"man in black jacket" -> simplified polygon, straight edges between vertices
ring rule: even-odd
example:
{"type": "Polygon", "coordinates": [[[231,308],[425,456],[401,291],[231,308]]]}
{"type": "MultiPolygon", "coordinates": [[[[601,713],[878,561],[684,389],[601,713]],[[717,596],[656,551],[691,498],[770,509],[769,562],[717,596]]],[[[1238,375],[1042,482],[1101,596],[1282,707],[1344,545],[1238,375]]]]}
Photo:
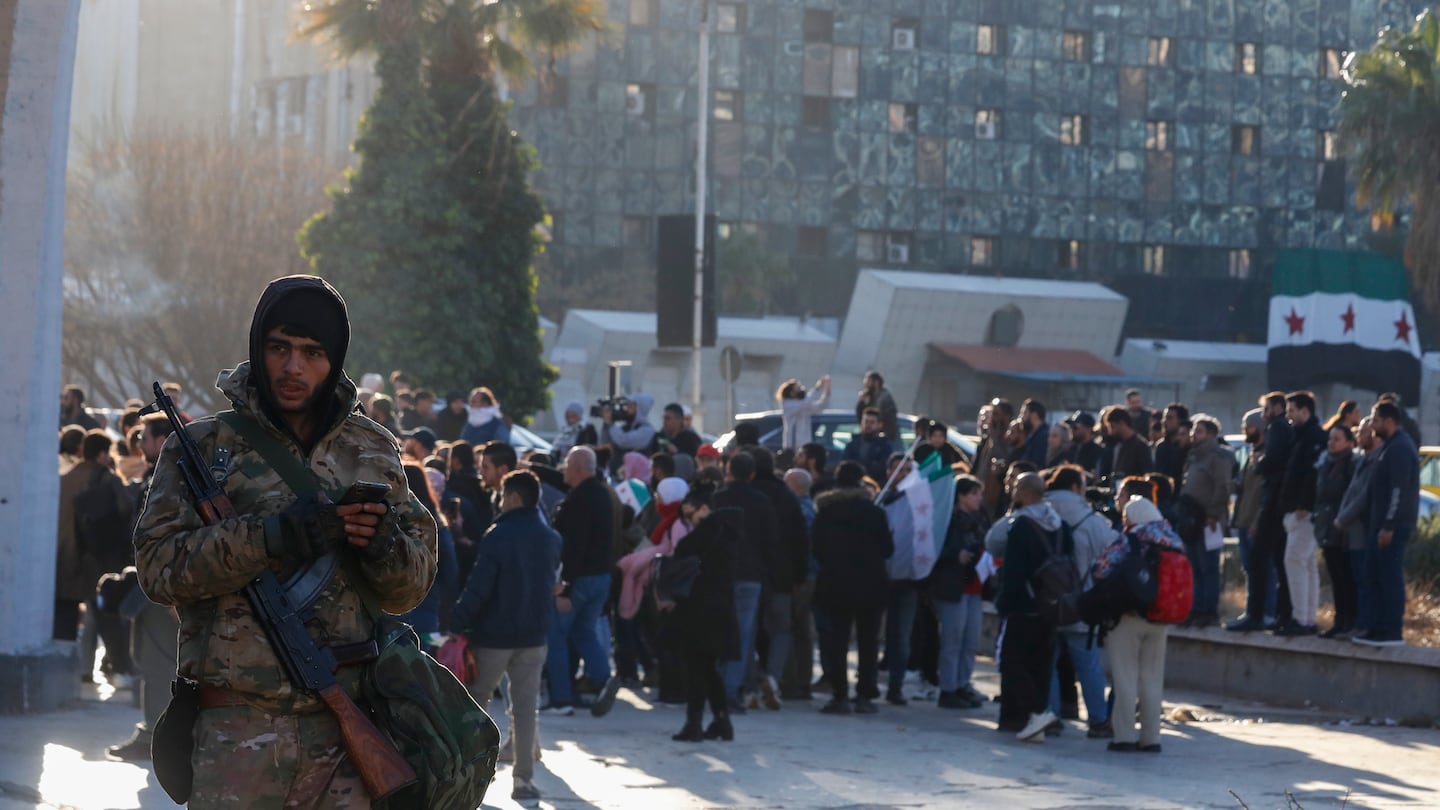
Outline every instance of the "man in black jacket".
{"type": "Polygon", "coordinates": [[[554,527],[562,537],[561,568],[562,592],[555,600],[555,612],[548,636],[547,670],[550,692],[550,710],[558,714],[572,715],[574,703],[569,646],[572,640],[585,666],[585,675],[593,681],[606,684],[595,704],[599,707],[612,700],[619,683],[610,680],[609,638],[597,632],[597,624],[610,590],[614,523],[614,509],[609,489],[597,475],[596,456],[589,447],[572,448],[566,459],[564,477],[570,491],[555,512],[554,527]]]}
{"type": "Polygon", "coordinates": [[[754,456],[747,452],[737,452],[727,460],[726,486],[712,497],[714,509],[737,508],[743,515],[741,536],[736,551],[735,590],[735,606],[740,635],[740,659],[724,663],[723,677],[727,698],[732,701],[732,712],[744,712],[738,698],[753,650],[757,618],[763,589],[781,579],[789,580],[791,573],[787,557],[780,553],[779,526],[774,507],[766,496],[756,489],[752,482],[756,469],[754,456]]]}
{"type": "Polygon", "coordinates": [[[1276,628],[1276,635],[1295,636],[1315,634],[1318,608],[1319,584],[1316,540],[1312,518],[1316,496],[1317,462],[1326,451],[1327,435],[1315,416],[1314,395],[1307,391],[1297,391],[1286,396],[1286,414],[1293,431],[1293,438],[1280,495],[1280,511],[1286,535],[1284,566],[1292,604],[1291,621],[1276,628]]]}
{"type": "Polygon", "coordinates": [[[836,470],[836,488],[817,497],[817,514],[812,530],[815,557],[818,567],[814,601],[817,610],[823,610],[827,620],[821,630],[821,655],[825,676],[833,688],[833,697],[820,711],[829,714],[851,714],[846,660],[853,629],[858,649],[858,671],[853,708],[854,713],[874,713],[876,709],[871,697],[878,694],[878,634],[888,592],[886,562],[895,548],[885,512],[871,501],[870,493],[862,485],[864,470],[857,462],[845,461],[836,470]]]}
{"type": "Polygon", "coordinates": [[[1107,477],[1111,483],[1117,486],[1125,477],[1148,474],[1153,468],[1151,451],[1148,445],[1135,429],[1130,412],[1119,408],[1113,408],[1105,413],[1103,420],[1109,432],[1110,441],[1106,446],[1101,465],[1102,476],[1107,477]]]}
{"type": "MultiPolygon", "coordinates": [[[[1275,613],[1278,627],[1290,624],[1293,612],[1289,587],[1284,564],[1286,537],[1281,500],[1281,494],[1293,444],[1293,431],[1287,419],[1285,394],[1272,391],[1259,399],[1266,425],[1263,443],[1265,451],[1256,468],[1263,482],[1261,489],[1262,505],[1256,526],[1252,528],[1251,570],[1262,572],[1272,569],[1276,571],[1277,591],[1275,613]]],[[[1264,629],[1265,608],[1269,589],[1267,580],[1262,577],[1249,588],[1245,617],[1226,625],[1227,630],[1246,632],[1264,629]]]]}
{"type": "Polygon", "coordinates": [[[762,696],[767,707],[773,710],[780,709],[779,681],[783,676],[793,649],[792,596],[795,586],[803,584],[807,575],[809,552],[809,541],[807,525],[798,500],[789,487],[774,474],[774,457],[768,448],[757,446],[747,449],[756,462],[753,487],[765,496],[773,508],[777,522],[777,547],[774,553],[775,566],[762,598],[761,623],[767,638],[764,675],[760,683],[762,696]]]}

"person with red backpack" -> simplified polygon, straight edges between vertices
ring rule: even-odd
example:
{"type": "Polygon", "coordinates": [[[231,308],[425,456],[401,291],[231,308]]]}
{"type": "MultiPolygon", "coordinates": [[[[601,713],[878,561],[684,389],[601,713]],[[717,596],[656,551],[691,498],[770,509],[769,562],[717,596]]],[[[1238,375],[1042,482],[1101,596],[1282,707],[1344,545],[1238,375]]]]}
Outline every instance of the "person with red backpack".
{"type": "MultiPolygon", "coordinates": [[[[1160,552],[1155,572],[1158,583],[1155,599],[1146,610],[1124,613],[1105,637],[1105,658],[1111,678],[1115,702],[1111,716],[1114,738],[1108,745],[1109,751],[1157,753],[1161,752],[1160,725],[1166,647],[1169,625],[1183,621],[1188,615],[1193,597],[1193,584],[1183,543],[1153,502],[1136,495],[1124,505],[1124,518],[1127,536],[1111,548],[1134,549],[1134,543],[1156,547],[1160,552]],[[1137,699],[1139,704],[1139,733],[1133,720],[1137,699]]],[[[1116,561],[1108,550],[1095,564],[1091,576],[1102,580],[1116,561]]]]}

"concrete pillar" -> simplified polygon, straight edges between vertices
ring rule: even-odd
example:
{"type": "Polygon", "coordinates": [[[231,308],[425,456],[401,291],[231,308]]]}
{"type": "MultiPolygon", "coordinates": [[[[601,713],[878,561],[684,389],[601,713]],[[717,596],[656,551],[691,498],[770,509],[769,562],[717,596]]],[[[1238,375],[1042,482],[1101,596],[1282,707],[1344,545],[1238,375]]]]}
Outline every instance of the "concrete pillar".
{"type": "Polygon", "coordinates": [[[57,465],[57,399],[60,383],[64,202],[70,100],[80,0],[0,0],[0,457],[8,460],[0,466],[0,713],[44,711],[78,698],[79,681],[74,644],[51,642],[58,486],[57,465]]]}

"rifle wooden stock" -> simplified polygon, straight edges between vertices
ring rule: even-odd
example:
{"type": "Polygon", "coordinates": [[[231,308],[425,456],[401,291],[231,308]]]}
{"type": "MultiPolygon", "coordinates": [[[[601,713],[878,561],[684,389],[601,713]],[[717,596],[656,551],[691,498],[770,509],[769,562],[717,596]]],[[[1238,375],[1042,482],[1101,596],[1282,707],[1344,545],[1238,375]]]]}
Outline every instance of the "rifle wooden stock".
{"type": "Polygon", "coordinates": [[[196,508],[203,521],[207,525],[215,525],[228,518],[237,517],[238,513],[225,495],[216,495],[196,503],[196,508]]]}
{"type": "Polygon", "coordinates": [[[338,684],[333,684],[318,693],[337,720],[343,744],[372,800],[378,800],[414,782],[417,776],[411,767],[338,684]]]}

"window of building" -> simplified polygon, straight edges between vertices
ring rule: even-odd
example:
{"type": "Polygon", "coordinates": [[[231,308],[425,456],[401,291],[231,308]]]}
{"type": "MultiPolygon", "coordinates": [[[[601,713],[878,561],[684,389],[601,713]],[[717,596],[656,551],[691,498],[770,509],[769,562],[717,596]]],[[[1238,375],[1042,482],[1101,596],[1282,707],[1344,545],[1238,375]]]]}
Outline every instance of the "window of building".
{"type": "Polygon", "coordinates": [[[916,142],[916,177],[917,185],[922,188],[943,188],[945,184],[945,139],[938,137],[919,137],[916,142]]]}
{"type": "Polygon", "coordinates": [[[648,83],[644,84],[633,83],[626,86],[625,111],[628,115],[639,117],[649,117],[653,115],[654,86],[648,83]]]}
{"type": "Polygon", "coordinates": [[[542,76],[538,89],[538,101],[540,106],[550,108],[562,108],[568,105],[568,77],[559,75],[547,74],[542,76]]]}
{"type": "Polygon", "coordinates": [[[911,18],[898,18],[892,21],[891,41],[893,50],[900,51],[912,51],[916,49],[918,42],[918,20],[911,18]]]}
{"type": "Polygon", "coordinates": [[[1228,265],[1228,276],[1233,279],[1249,279],[1251,274],[1251,252],[1247,249],[1229,250],[1228,265]]]}
{"type": "Polygon", "coordinates": [[[725,121],[743,121],[743,94],[737,91],[720,90],[714,92],[714,100],[712,115],[716,120],[725,121]]]}
{"type": "Polygon", "coordinates": [[[802,103],[802,124],[807,127],[829,129],[832,125],[830,101],[829,97],[805,96],[802,103]]]}
{"type": "Polygon", "coordinates": [[[1078,240],[1062,240],[1058,243],[1057,260],[1057,267],[1073,272],[1080,270],[1081,244],[1078,240]]]}
{"type": "Polygon", "coordinates": [[[1065,61],[1074,62],[1081,62],[1088,61],[1090,57],[1089,42],[1089,33],[1082,31],[1064,31],[1062,39],[1062,56],[1065,61]]]}
{"type": "Polygon", "coordinates": [[[852,46],[833,46],[831,50],[831,95],[838,98],[856,98],[858,94],[858,86],[859,48],[852,46]]]}
{"type": "Polygon", "coordinates": [[[1147,64],[1156,67],[1170,67],[1172,40],[1168,37],[1149,37],[1147,51],[1147,64]]]}
{"type": "Polygon", "coordinates": [[[1074,146],[1083,145],[1085,141],[1087,129],[1085,116],[1080,114],[1065,114],[1060,117],[1059,140],[1061,144],[1074,146]]]}
{"type": "Polygon", "coordinates": [[[1243,42],[1235,44],[1234,72],[1253,75],[1261,72],[1261,64],[1260,47],[1257,43],[1249,42],[1243,42]]]}
{"type": "Polygon", "coordinates": [[[816,258],[823,258],[828,256],[828,231],[825,227],[801,226],[797,232],[797,253],[802,256],[816,258]]]}
{"type": "Polygon", "coordinates": [[[631,25],[640,26],[654,26],[658,20],[658,0],[629,0],[629,21],[631,25]]]}
{"type": "Polygon", "coordinates": [[[1322,161],[1328,162],[1341,159],[1337,134],[1334,130],[1320,130],[1317,134],[1317,156],[1322,161]]]}
{"type": "Polygon", "coordinates": [[[1146,141],[1145,148],[1150,151],[1166,151],[1170,150],[1169,135],[1170,131],[1169,122],[1165,121],[1146,121],[1146,141]]]}
{"type": "Polygon", "coordinates": [[[999,137],[1001,122],[1001,112],[995,109],[984,108],[975,110],[975,132],[977,140],[994,140],[999,137]]]}
{"type": "Polygon", "coordinates": [[[1321,78],[1332,79],[1341,79],[1341,73],[1347,54],[1344,50],[1332,48],[1321,48],[1319,58],[1319,74],[1321,78]]]}
{"type": "Polygon", "coordinates": [[[1232,129],[1232,153],[1249,156],[1260,154],[1261,136],[1260,127],[1252,125],[1234,125],[1232,129]]]}
{"type": "Polygon", "coordinates": [[[970,241],[970,265],[977,267],[991,267],[994,261],[994,239],[987,237],[973,237],[970,241]]]}
{"type": "Polygon", "coordinates": [[[856,259],[861,262],[879,262],[884,261],[886,238],[883,232],[862,230],[857,232],[856,259]]]}
{"type": "Polygon", "coordinates": [[[892,133],[914,133],[918,124],[918,105],[911,103],[890,103],[888,110],[889,128],[892,133]]]}
{"type": "Polygon", "coordinates": [[[739,33],[744,31],[744,7],[735,3],[722,2],[718,4],[716,17],[717,29],[718,33],[739,33]]]}
{"type": "Polygon", "coordinates": [[[1147,275],[1161,276],[1165,275],[1165,247],[1160,245],[1145,245],[1142,250],[1142,271],[1147,275]]]}
{"type": "Polygon", "coordinates": [[[984,55],[995,55],[1000,56],[1004,55],[1005,45],[1005,27],[1001,25],[983,24],[977,27],[976,53],[984,55]]]}
{"type": "Polygon", "coordinates": [[[804,11],[803,26],[804,41],[808,43],[828,43],[832,41],[834,28],[833,17],[833,12],[824,10],[808,9],[804,11]]]}

